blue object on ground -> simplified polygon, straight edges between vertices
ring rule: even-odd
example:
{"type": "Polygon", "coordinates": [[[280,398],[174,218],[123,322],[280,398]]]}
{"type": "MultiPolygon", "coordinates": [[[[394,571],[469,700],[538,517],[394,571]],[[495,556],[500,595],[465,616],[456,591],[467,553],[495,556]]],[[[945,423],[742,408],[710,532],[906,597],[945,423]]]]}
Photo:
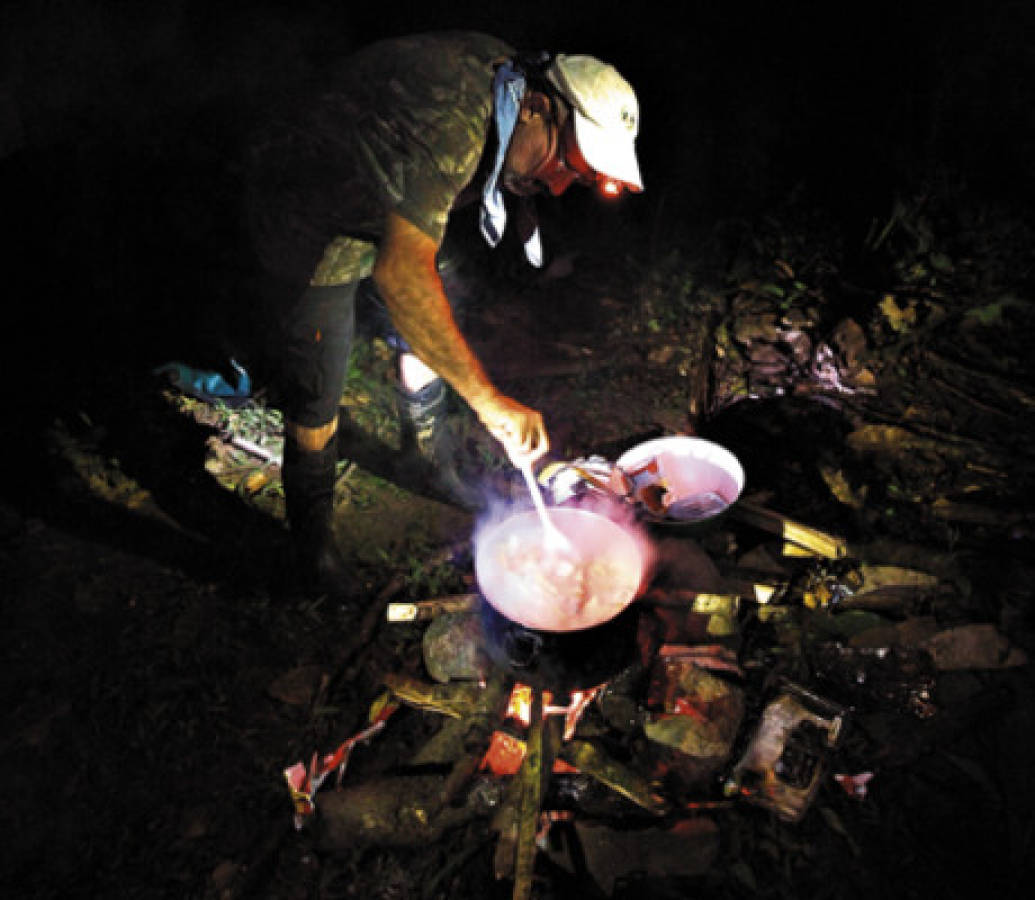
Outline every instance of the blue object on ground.
{"type": "Polygon", "coordinates": [[[236,386],[232,386],[219,372],[199,370],[178,362],[169,362],[153,370],[154,375],[167,377],[170,383],[180,391],[210,403],[221,402],[230,407],[240,406],[250,398],[251,392],[250,377],[244,368],[232,358],[229,363],[238,374],[236,386]]]}

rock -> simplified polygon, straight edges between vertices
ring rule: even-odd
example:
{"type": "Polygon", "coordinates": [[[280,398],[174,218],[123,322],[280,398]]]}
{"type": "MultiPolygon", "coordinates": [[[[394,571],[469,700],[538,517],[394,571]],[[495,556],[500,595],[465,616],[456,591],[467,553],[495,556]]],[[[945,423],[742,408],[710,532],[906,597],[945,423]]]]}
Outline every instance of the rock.
{"type": "Polygon", "coordinates": [[[242,869],[241,865],[231,860],[222,860],[213,870],[211,876],[211,884],[213,889],[217,895],[221,895],[228,890],[242,869]]]}
{"type": "Polygon", "coordinates": [[[424,846],[440,838],[446,830],[460,826],[480,816],[488,816],[501,800],[501,786],[489,779],[476,779],[461,805],[440,805],[446,783],[446,776],[422,775],[373,778],[357,784],[348,784],[339,790],[317,794],[318,845],[327,850],[350,849],[358,845],[373,844],[384,846],[424,846]]]}
{"type": "Polygon", "coordinates": [[[933,617],[928,616],[908,617],[900,622],[866,629],[852,636],[848,642],[850,647],[861,648],[870,648],[900,646],[919,646],[939,632],[939,627],[933,617]]]}
{"type": "Polygon", "coordinates": [[[658,661],[652,672],[650,692],[652,710],[644,724],[644,731],[651,744],[651,756],[656,769],[675,775],[688,788],[710,779],[727,761],[744,714],[744,697],[742,689],[699,668],[693,661],[676,658],[658,661]]]}
{"type": "Polygon", "coordinates": [[[1026,665],[1029,659],[1024,651],[1012,645],[1007,637],[991,624],[973,624],[944,630],[925,641],[922,645],[931,655],[937,668],[942,671],[965,669],[998,669],[1026,665]]]}
{"type": "Polygon", "coordinates": [[[584,854],[587,869],[600,887],[610,896],[617,880],[630,876],[644,874],[652,879],[692,878],[706,873],[716,858],[719,847],[719,829],[711,819],[701,817],[679,821],[669,828],[645,828],[618,831],[598,824],[577,822],[575,829],[584,854]]]}
{"type": "Polygon", "coordinates": [[[267,689],[268,694],[273,698],[289,705],[298,706],[308,706],[312,701],[316,693],[322,674],[322,667],[318,665],[303,665],[290,670],[280,675],[271,683],[267,689]]]}
{"type": "Polygon", "coordinates": [[[865,334],[860,326],[853,319],[845,319],[838,324],[831,336],[831,343],[836,351],[842,367],[844,377],[850,378],[861,370],[867,353],[867,344],[865,334]]]}
{"type": "Polygon", "coordinates": [[[423,639],[423,658],[427,672],[436,681],[444,683],[454,680],[479,680],[485,676],[488,666],[483,649],[485,641],[479,613],[461,612],[440,614],[433,619],[426,630],[423,639]]]}

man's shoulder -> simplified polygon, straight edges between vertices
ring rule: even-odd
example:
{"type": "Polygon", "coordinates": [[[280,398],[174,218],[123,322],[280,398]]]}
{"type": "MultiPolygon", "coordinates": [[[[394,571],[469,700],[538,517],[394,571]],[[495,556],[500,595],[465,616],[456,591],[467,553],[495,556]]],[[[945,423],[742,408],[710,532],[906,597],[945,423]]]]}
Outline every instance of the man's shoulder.
{"type": "Polygon", "coordinates": [[[467,62],[476,62],[480,65],[495,63],[512,56],[514,51],[507,43],[496,37],[478,31],[444,30],[386,38],[359,49],[353,56],[353,61],[362,61],[368,59],[395,59],[418,58],[427,62],[437,62],[460,64],[467,62]]]}
{"type": "Polygon", "coordinates": [[[345,59],[327,86],[332,91],[348,97],[360,107],[371,109],[377,115],[395,118],[398,111],[405,111],[408,117],[418,109],[417,120],[440,115],[465,117],[468,113],[480,118],[491,104],[493,74],[497,66],[514,54],[505,42],[483,33],[470,31],[440,31],[384,39],[365,47],[345,59]]]}

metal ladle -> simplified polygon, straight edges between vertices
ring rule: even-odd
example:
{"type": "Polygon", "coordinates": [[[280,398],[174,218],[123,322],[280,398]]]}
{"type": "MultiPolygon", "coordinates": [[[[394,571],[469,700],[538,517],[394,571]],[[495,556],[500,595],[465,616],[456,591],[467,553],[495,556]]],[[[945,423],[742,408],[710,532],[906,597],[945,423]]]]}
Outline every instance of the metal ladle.
{"type": "Polygon", "coordinates": [[[557,527],[549,516],[539,488],[534,477],[530,460],[523,460],[516,464],[524,478],[542,526],[544,543],[548,550],[574,555],[575,551],[574,545],[557,527]]]}

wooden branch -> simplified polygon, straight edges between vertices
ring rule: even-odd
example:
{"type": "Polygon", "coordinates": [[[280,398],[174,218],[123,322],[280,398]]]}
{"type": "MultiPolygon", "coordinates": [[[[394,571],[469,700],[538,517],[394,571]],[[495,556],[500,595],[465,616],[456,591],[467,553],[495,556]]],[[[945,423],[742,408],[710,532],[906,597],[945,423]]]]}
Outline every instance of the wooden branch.
{"type": "Polygon", "coordinates": [[[389,623],[408,623],[418,621],[426,621],[442,614],[473,611],[478,608],[482,596],[477,593],[464,593],[409,603],[402,602],[388,603],[386,610],[386,618],[389,623]]]}
{"type": "Polygon", "coordinates": [[[811,550],[826,558],[833,559],[845,558],[848,554],[848,546],[845,539],[799,523],[779,513],[742,501],[731,507],[731,514],[741,521],[782,537],[783,539],[811,550]]]}

